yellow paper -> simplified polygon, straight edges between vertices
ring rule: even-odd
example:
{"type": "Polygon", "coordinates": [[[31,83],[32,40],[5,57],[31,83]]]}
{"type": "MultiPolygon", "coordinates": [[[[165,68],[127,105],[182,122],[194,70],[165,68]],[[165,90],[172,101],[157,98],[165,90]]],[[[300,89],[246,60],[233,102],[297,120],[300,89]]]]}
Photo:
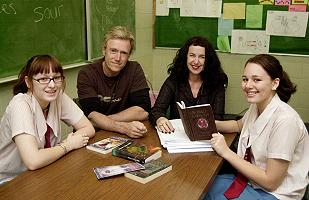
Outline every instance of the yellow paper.
{"type": "Polygon", "coordinates": [[[223,8],[223,19],[245,19],[245,8],[246,4],[244,3],[224,3],[223,8]]]}
{"type": "Polygon", "coordinates": [[[308,4],[308,0],[292,0],[292,4],[308,4]]]}
{"type": "Polygon", "coordinates": [[[272,5],[274,4],[274,0],[259,0],[260,5],[261,4],[272,5]]]}

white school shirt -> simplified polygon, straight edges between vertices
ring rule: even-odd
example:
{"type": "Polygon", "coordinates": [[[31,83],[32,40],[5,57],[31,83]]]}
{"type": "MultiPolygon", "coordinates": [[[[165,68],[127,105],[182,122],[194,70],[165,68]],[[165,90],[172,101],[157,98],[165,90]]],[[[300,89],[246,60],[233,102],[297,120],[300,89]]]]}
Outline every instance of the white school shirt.
{"type": "MultiPolygon", "coordinates": [[[[292,200],[299,199],[303,196],[308,183],[309,157],[309,140],[308,133],[304,124],[300,117],[294,109],[280,99],[277,93],[272,99],[263,112],[258,117],[258,110],[256,104],[252,104],[242,120],[243,122],[243,128],[240,136],[237,154],[243,158],[247,147],[251,146],[251,150],[253,154],[252,163],[261,168],[266,170],[267,159],[270,158],[286,160],[290,162],[289,165],[286,176],[279,187],[274,191],[269,193],[273,194],[277,198],[283,200],[292,200]],[[249,142],[247,145],[248,137],[249,136],[249,142]]],[[[250,183],[255,187],[260,187],[253,182],[250,183]]]]}
{"type": "Polygon", "coordinates": [[[21,158],[18,150],[13,138],[20,134],[26,133],[34,136],[37,142],[39,149],[44,148],[45,142],[45,135],[47,128],[46,122],[52,129],[51,140],[51,146],[54,146],[61,141],[61,127],[60,120],[64,121],[67,125],[71,126],[77,123],[84,115],[80,108],[64,93],[60,92],[58,98],[50,104],[47,120],[46,121],[42,110],[38,102],[32,94],[29,92],[27,93],[20,93],[14,96],[7,107],[1,121],[0,130],[0,183],[11,180],[19,174],[27,170],[21,158]]]}

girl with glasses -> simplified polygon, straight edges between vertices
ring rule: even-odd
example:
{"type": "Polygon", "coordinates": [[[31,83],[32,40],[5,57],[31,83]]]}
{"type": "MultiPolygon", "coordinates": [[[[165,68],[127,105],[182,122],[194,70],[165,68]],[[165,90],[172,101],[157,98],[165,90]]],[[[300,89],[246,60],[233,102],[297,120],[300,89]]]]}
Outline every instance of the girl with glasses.
{"type": "Polygon", "coordinates": [[[27,170],[35,170],[48,165],[63,156],[70,151],[87,145],[89,138],[94,136],[95,132],[93,126],[84,115],[77,105],[64,93],[65,83],[62,66],[55,57],[47,55],[39,55],[31,58],[22,69],[16,84],[13,89],[14,96],[7,107],[1,121],[0,128],[0,184],[9,181],[21,173],[27,170]],[[61,140],[62,136],[60,124],[60,120],[64,122],[68,125],[73,127],[76,131],[68,134],[66,140],[61,140]]]}

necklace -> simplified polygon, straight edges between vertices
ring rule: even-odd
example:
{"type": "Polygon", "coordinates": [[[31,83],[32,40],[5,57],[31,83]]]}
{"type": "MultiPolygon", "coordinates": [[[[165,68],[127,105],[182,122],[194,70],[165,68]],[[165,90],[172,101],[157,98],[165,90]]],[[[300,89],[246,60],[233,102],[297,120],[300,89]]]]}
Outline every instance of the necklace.
{"type": "Polygon", "coordinates": [[[47,104],[49,105],[45,108],[44,109],[42,108],[43,113],[48,112],[50,104],[47,104]]]}

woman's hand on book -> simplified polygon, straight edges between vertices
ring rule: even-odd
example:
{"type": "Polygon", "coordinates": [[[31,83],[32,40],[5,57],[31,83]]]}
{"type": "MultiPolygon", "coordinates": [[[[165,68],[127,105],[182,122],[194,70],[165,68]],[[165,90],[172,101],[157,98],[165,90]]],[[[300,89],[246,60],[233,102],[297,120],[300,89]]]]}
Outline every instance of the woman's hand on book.
{"type": "Polygon", "coordinates": [[[164,133],[171,133],[175,131],[174,127],[172,125],[168,119],[164,117],[159,117],[161,118],[157,119],[156,123],[158,130],[164,133]]]}

